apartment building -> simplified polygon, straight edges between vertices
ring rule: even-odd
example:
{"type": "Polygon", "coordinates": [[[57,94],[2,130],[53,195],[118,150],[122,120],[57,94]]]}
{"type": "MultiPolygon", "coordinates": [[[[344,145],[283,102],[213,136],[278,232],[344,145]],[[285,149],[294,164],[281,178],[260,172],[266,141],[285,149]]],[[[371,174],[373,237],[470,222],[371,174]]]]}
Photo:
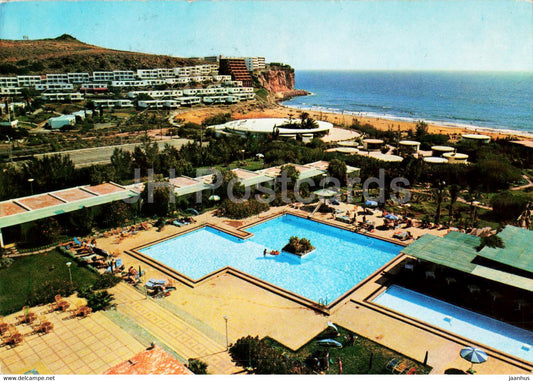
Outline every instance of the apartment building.
{"type": "Polygon", "coordinates": [[[69,79],[68,74],[62,73],[58,74],[46,74],[46,82],[51,84],[54,83],[68,83],[69,81],[69,79]]]}
{"type": "Polygon", "coordinates": [[[233,59],[221,58],[220,61],[219,73],[223,75],[231,75],[233,81],[241,81],[243,86],[252,87],[252,79],[249,71],[248,70],[244,59],[233,59]]]}
{"type": "Polygon", "coordinates": [[[68,82],[71,83],[81,83],[86,82],[90,80],[90,76],[89,73],[68,73],[68,82]]]}
{"type": "Polygon", "coordinates": [[[137,78],[135,78],[135,74],[133,71],[129,70],[116,70],[112,72],[114,76],[113,80],[116,81],[133,81],[137,78]]]}
{"type": "Polygon", "coordinates": [[[74,86],[70,83],[60,82],[47,82],[43,83],[40,83],[35,85],[35,89],[40,91],[61,90],[73,90],[74,86]]]}
{"type": "Polygon", "coordinates": [[[139,95],[147,95],[153,98],[174,97],[178,97],[183,95],[183,91],[181,90],[156,90],[150,91],[146,90],[148,91],[131,91],[128,93],[128,97],[131,98],[135,98],[139,95]]]}
{"type": "Polygon", "coordinates": [[[16,76],[18,87],[34,87],[36,84],[40,84],[42,80],[41,76],[35,75],[26,75],[22,76],[16,76]]]}
{"type": "Polygon", "coordinates": [[[107,83],[82,83],[80,87],[80,91],[91,92],[97,93],[98,92],[105,92],[108,90],[107,83]]]}
{"type": "Polygon", "coordinates": [[[21,93],[21,89],[23,88],[15,87],[0,87],[0,95],[4,96],[13,95],[20,95],[21,93]]]}
{"type": "Polygon", "coordinates": [[[41,98],[47,101],[81,101],[84,99],[82,94],[77,92],[75,93],[42,93],[41,98]]]}
{"type": "Polygon", "coordinates": [[[108,108],[119,107],[117,108],[129,107],[133,107],[134,105],[132,101],[128,99],[117,99],[119,100],[111,99],[97,99],[99,100],[94,100],[92,101],[97,108],[101,107],[108,108]]]}
{"type": "Polygon", "coordinates": [[[244,57],[245,63],[248,70],[249,71],[254,72],[252,71],[258,70],[265,69],[266,66],[265,57],[244,57]]]}
{"type": "Polygon", "coordinates": [[[17,77],[0,77],[0,87],[5,88],[14,88],[19,87],[18,85],[18,81],[17,77]]]}
{"type": "Polygon", "coordinates": [[[110,82],[114,80],[115,79],[115,75],[113,71],[95,71],[97,72],[93,72],[93,81],[98,82],[110,82]]]}
{"type": "Polygon", "coordinates": [[[150,86],[150,82],[147,80],[115,80],[111,82],[111,86],[114,87],[145,87],[150,86]]]}
{"type": "Polygon", "coordinates": [[[181,103],[178,99],[173,99],[175,100],[150,100],[138,101],[138,106],[142,108],[176,108],[180,107],[181,103]]]}

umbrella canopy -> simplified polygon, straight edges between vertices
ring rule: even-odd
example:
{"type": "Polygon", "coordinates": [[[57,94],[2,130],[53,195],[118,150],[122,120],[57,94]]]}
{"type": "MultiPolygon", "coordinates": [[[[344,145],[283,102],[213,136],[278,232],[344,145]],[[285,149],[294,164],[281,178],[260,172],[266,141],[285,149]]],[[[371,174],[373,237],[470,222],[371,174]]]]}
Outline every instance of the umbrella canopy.
{"type": "Polygon", "coordinates": [[[317,343],[322,346],[342,348],[342,344],[339,342],[335,340],[331,339],[321,339],[323,340],[318,340],[317,343]]]}
{"type": "Polygon", "coordinates": [[[384,217],[387,219],[392,220],[398,220],[399,218],[399,217],[393,214],[388,214],[384,217]]]}
{"type": "Polygon", "coordinates": [[[370,206],[378,206],[378,203],[375,201],[371,200],[367,200],[365,203],[365,205],[370,206]]]}
{"type": "Polygon", "coordinates": [[[257,155],[256,153],[256,157],[261,158],[265,157],[264,156],[262,153],[258,153],[257,155]]]}
{"type": "Polygon", "coordinates": [[[477,363],[482,363],[486,361],[487,361],[488,355],[483,351],[479,349],[472,347],[465,347],[467,348],[463,348],[460,352],[460,356],[464,359],[472,363],[472,364],[477,363]]]}
{"type": "Polygon", "coordinates": [[[338,192],[334,190],[330,189],[321,189],[314,192],[313,193],[318,196],[328,198],[333,196],[337,194],[338,192]]]}
{"type": "Polygon", "coordinates": [[[331,322],[327,322],[328,327],[332,328],[333,329],[338,333],[338,328],[331,322]]]}
{"type": "Polygon", "coordinates": [[[185,210],[186,211],[184,212],[193,213],[197,215],[199,215],[199,212],[195,209],[193,208],[189,208],[185,210]]]}
{"type": "Polygon", "coordinates": [[[211,195],[209,198],[210,201],[220,201],[220,196],[216,195],[211,195]]]}

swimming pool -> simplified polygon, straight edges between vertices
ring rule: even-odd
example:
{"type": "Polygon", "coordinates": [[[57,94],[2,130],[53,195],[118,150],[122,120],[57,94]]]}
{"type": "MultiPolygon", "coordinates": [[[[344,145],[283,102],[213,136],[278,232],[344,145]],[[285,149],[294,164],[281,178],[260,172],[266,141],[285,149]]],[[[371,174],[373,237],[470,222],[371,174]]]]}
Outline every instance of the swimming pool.
{"type": "Polygon", "coordinates": [[[468,339],[533,363],[533,332],[528,331],[497,320],[453,305],[401,287],[393,285],[373,300],[374,303],[427,323],[468,339]]]}
{"type": "Polygon", "coordinates": [[[246,239],[241,239],[208,226],[138,250],[142,253],[191,278],[196,280],[223,267],[230,266],[265,281],[319,303],[329,304],[399,254],[401,247],[397,245],[291,215],[284,215],[246,229],[254,235],[246,239]],[[300,260],[297,256],[283,252],[279,256],[263,255],[264,249],[281,251],[291,236],[306,237],[317,250],[300,260]]]}

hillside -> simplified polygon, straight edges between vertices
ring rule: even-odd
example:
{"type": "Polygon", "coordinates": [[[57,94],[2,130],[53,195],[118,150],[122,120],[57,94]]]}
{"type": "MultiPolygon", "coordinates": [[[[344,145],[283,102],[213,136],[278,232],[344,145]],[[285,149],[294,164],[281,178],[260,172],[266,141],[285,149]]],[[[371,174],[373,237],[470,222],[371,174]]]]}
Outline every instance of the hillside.
{"type": "Polygon", "coordinates": [[[170,67],[176,67],[196,64],[201,62],[189,59],[108,49],[84,43],[67,34],[54,39],[30,40],[0,40],[0,75],[18,75],[52,73],[79,72],[86,72],[112,70],[131,70],[139,68],[170,67]]]}

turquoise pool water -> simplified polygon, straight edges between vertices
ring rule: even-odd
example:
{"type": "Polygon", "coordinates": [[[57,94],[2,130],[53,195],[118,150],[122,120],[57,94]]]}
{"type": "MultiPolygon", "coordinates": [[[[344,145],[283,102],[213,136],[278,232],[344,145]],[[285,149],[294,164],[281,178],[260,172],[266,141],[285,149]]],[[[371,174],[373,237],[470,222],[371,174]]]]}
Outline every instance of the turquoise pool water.
{"type": "Polygon", "coordinates": [[[533,363],[533,332],[528,331],[497,320],[453,305],[401,287],[395,285],[390,287],[383,293],[376,297],[373,302],[406,315],[453,333],[460,336],[533,363]]]}
{"type": "Polygon", "coordinates": [[[206,227],[142,249],[142,253],[153,258],[183,274],[195,280],[226,266],[230,266],[287,290],[317,302],[329,304],[379,268],[399,254],[401,247],[390,243],[294,216],[285,215],[247,229],[254,236],[244,240],[214,229],[206,227]],[[302,259],[283,251],[279,256],[263,255],[264,249],[280,251],[293,235],[309,239],[316,250],[302,259]]]}

